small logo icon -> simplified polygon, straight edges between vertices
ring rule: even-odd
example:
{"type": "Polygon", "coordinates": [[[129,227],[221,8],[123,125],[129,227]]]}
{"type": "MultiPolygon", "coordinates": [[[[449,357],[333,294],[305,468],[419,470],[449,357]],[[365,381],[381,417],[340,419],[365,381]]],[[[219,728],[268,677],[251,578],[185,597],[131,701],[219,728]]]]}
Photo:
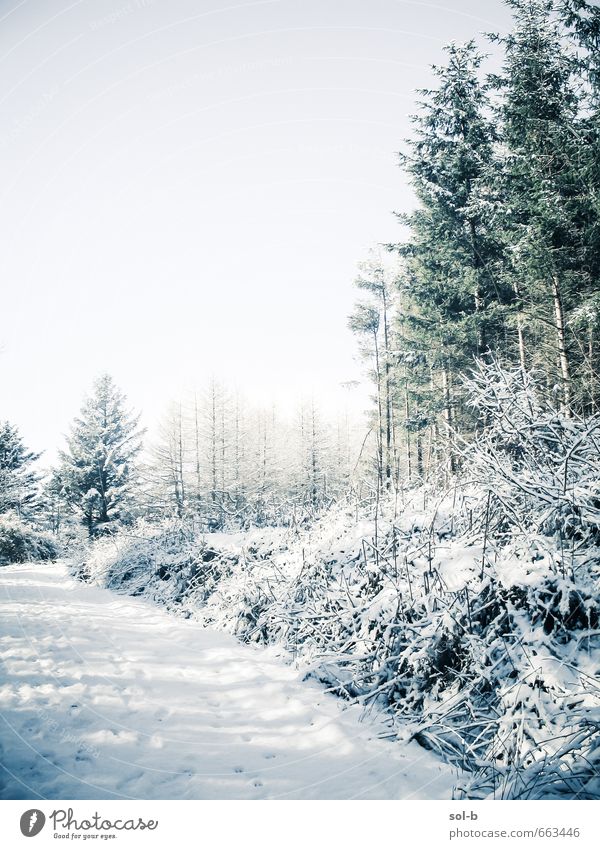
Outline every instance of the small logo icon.
{"type": "Polygon", "coordinates": [[[27,837],[33,837],[40,833],[45,824],[45,815],[40,809],[31,809],[23,813],[20,820],[20,828],[23,835],[27,837]]]}

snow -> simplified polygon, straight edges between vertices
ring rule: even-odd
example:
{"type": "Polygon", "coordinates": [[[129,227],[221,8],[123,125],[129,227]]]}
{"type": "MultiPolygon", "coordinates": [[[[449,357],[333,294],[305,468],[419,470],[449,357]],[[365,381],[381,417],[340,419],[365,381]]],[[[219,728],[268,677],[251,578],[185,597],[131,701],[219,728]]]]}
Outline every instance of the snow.
{"type": "Polygon", "coordinates": [[[282,660],[275,649],[241,645],[234,637],[207,629],[197,622],[171,616],[164,608],[75,581],[63,565],[25,564],[0,569],[2,683],[0,687],[0,798],[98,799],[103,798],[302,799],[393,799],[450,798],[458,774],[414,742],[392,742],[378,737],[386,728],[311,683],[302,680],[302,673],[282,660]]]}

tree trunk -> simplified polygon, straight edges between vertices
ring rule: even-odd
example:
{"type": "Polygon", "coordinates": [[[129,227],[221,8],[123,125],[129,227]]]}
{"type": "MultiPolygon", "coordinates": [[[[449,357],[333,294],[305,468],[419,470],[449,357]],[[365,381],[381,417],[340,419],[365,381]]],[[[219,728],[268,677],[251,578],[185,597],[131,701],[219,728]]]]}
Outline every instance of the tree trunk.
{"type": "Polygon", "coordinates": [[[316,441],[317,437],[316,432],[316,423],[314,402],[313,400],[311,413],[312,417],[311,426],[312,445],[311,446],[311,470],[312,474],[311,487],[311,496],[312,506],[316,508],[318,501],[318,486],[317,482],[318,478],[318,466],[316,441]]]}
{"type": "Polygon", "coordinates": [[[562,388],[563,409],[568,415],[570,411],[571,396],[570,365],[566,339],[566,328],[564,312],[559,281],[557,275],[553,273],[552,278],[552,291],[557,343],[557,350],[562,388]]]}
{"type": "Polygon", "coordinates": [[[422,438],[420,433],[418,433],[416,440],[417,469],[417,474],[420,480],[423,478],[424,469],[423,464],[423,451],[422,438]]]}
{"type": "Polygon", "coordinates": [[[453,473],[456,471],[456,464],[453,450],[452,449],[452,420],[451,397],[449,371],[445,362],[442,369],[442,381],[444,405],[443,410],[443,415],[447,441],[447,448],[450,472],[453,473]]]}
{"type": "Polygon", "coordinates": [[[516,318],[516,322],[518,341],[519,360],[521,368],[523,372],[526,370],[526,360],[522,313],[521,308],[521,298],[519,285],[516,279],[513,284],[513,290],[517,307],[516,318]]]}
{"type": "Polygon", "coordinates": [[[590,413],[594,414],[597,408],[596,389],[596,375],[594,365],[594,325],[590,322],[588,333],[588,349],[587,354],[589,373],[589,387],[588,391],[590,402],[590,413]]]}
{"type": "Polygon", "coordinates": [[[484,326],[481,315],[484,307],[484,299],[481,286],[480,273],[482,265],[480,255],[477,246],[477,235],[475,223],[471,220],[469,220],[470,235],[473,267],[476,274],[476,281],[474,291],[474,308],[477,319],[476,324],[476,330],[477,338],[476,342],[477,350],[477,356],[481,356],[486,350],[487,345],[484,326]]]}
{"type": "Polygon", "coordinates": [[[377,336],[377,330],[374,333],[374,343],[376,374],[377,398],[378,428],[377,461],[378,469],[378,492],[383,483],[383,419],[381,389],[381,375],[379,351],[377,336]]]}
{"type": "Polygon", "coordinates": [[[213,505],[216,505],[217,495],[217,441],[216,418],[216,388],[213,380],[211,392],[211,471],[212,485],[211,500],[213,505]]]}
{"type": "Polygon", "coordinates": [[[410,407],[408,387],[408,379],[406,367],[405,368],[405,415],[406,449],[407,477],[409,483],[412,479],[412,469],[411,446],[411,435],[409,423],[410,415],[410,407]]]}
{"type": "Polygon", "coordinates": [[[184,472],[184,463],[183,428],[181,404],[180,403],[178,414],[178,431],[177,435],[178,441],[178,471],[181,496],[181,503],[182,515],[185,511],[185,495],[184,472]]]}
{"type": "Polygon", "coordinates": [[[199,418],[198,409],[197,396],[194,395],[195,432],[195,463],[196,485],[196,497],[197,509],[199,509],[201,498],[201,475],[200,452],[199,418]]]}
{"type": "Polygon", "coordinates": [[[391,376],[389,341],[388,314],[387,299],[386,291],[384,282],[382,289],[383,320],[384,336],[384,362],[385,384],[385,443],[386,447],[385,454],[385,487],[388,492],[391,489],[392,481],[392,432],[393,428],[392,417],[391,376]]]}

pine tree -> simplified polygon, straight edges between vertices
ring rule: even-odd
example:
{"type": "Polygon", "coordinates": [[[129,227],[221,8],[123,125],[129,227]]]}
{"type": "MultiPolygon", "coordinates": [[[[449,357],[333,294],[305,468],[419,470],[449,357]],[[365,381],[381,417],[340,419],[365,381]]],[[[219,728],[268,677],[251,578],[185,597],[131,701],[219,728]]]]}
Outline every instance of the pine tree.
{"type": "Polygon", "coordinates": [[[580,69],[590,86],[587,93],[591,103],[591,112],[597,115],[600,104],[600,7],[585,0],[562,0],[558,8],[561,19],[574,41],[579,50],[578,56],[580,69]]]}
{"type": "Polygon", "coordinates": [[[57,473],[63,496],[72,510],[82,517],[90,536],[110,527],[112,523],[128,520],[135,498],[133,489],[136,474],[135,459],[141,448],[142,432],[138,429],[139,417],[131,414],[126,408],[126,399],[108,374],[95,381],[93,394],[85,401],[80,417],[75,420],[68,441],[68,451],[60,452],[61,466],[57,473]]]}
{"type": "Polygon", "coordinates": [[[580,271],[585,274],[580,301],[570,318],[577,344],[576,349],[581,356],[581,374],[583,389],[582,406],[585,412],[596,412],[600,407],[600,356],[598,343],[600,334],[600,293],[596,282],[600,279],[600,7],[583,0],[563,0],[559,7],[561,18],[573,47],[575,55],[581,111],[577,134],[578,174],[583,190],[583,198],[587,200],[581,219],[583,256],[580,271]]]}
{"type": "Polygon", "coordinates": [[[400,273],[397,280],[395,349],[394,353],[396,406],[403,413],[400,417],[404,432],[404,468],[406,481],[411,482],[415,477],[421,479],[434,469],[440,457],[433,455],[439,446],[438,420],[443,410],[442,400],[435,387],[433,373],[433,358],[424,341],[428,338],[428,322],[412,296],[409,276],[405,273],[400,273]]]}
{"type": "Polygon", "coordinates": [[[393,246],[403,258],[394,292],[383,294],[376,275],[364,275],[360,285],[371,297],[358,306],[349,323],[361,340],[362,352],[372,361],[375,392],[373,415],[378,491],[382,488],[390,450],[385,418],[392,422],[391,441],[394,461],[404,462],[405,478],[428,476],[438,461],[444,461],[444,473],[456,471],[454,446],[489,425],[474,416],[467,402],[465,375],[486,363],[515,366],[525,382],[530,368],[551,394],[546,402],[562,408],[566,415],[596,413],[600,408],[600,124],[600,8],[587,0],[505,0],[514,15],[514,28],[505,37],[491,36],[504,50],[502,72],[481,83],[482,57],[473,43],[448,46],[448,64],[434,69],[438,87],[422,92],[414,133],[400,159],[419,201],[415,212],[398,216],[408,232],[402,244],[393,246]],[[405,452],[396,451],[396,435],[403,434],[405,452]]]}
{"type": "MultiPolygon", "coordinates": [[[[471,365],[475,356],[485,356],[504,332],[504,317],[510,298],[499,284],[498,273],[503,248],[495,236],[493,220],[498,201],[493,190],[495,129],[488,115],[489,107],[486,92],[478,77],[482,58],[472,41],[464,45],[449,45],[447,65],[433,68],[440,83],[436,89],[423,92],[418,114],[414,117],[415,137],[407,142],[408,151],[400,156],[401,164],[408,174],[420,205],[412,214],[399,216],[409,230],[409,239],[398,248],[405,261],[404,286],[416,308],[403,314],[414,353],[422,354],[430,365],[433,384],[439,396],[444,426],[448,439],[453,429],[463,425],[458,418],[465,413],[455,396],[459,374],[471,365]],[[421,351],[415,350],[418,339],[421,351]]],[[[454,457],[449,453],[450,467],[454,466],[454,457]]]]}
{"type": "Polygon", "coordinates": [[[0,425],[0,514],[10,511],[17,513],[21,518],[29,518],[39,506],[38,501],[38,486],[39,476],[30,468],[41,455],[30,451],[26,448],[17,428],[7,421],[0,425]]]}
{"type": "Polygon", "coordinates": [[[502,94],[502,136],[506,153],[503,165],[506,211],[503,230],[513,258],[512,276],[516,295],[527,324],[526,365],[537,365],[546,369],[548,385],[558,394],[560,403],[566,410],[575,401],[574,382],[577,354],[568,318],[588,283],[582,263],[585,251],[584,222],[589,206],[586,184],[581,178],[582,155],[586,159],[586,144],[579,133],[579,100],[574,79],[576,59],[563,45],[563,31],[555,14],[553,0],[507,0],[515,17],[514,30],[500,40],[506,50],[503,75],[497,80],[502,94]]]}

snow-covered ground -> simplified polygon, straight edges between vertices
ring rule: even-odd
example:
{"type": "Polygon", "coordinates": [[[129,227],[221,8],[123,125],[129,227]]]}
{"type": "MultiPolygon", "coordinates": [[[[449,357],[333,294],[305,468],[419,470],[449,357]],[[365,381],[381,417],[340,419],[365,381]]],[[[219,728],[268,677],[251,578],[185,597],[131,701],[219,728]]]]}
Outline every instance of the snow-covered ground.
{"type": "Polygon", "coordinates": [[[381,728],[313,683],[303,682],[300,673],[269,649],[241,645],[233,637],[203,628],[199,623],[177,618],[147,602],[120,596],[73,580],[63,565],[29,565],[0,568],[0,659],[0,798],[237,798],[241,799],[280,798],[449,798],[457,774],[416,743],[404,744],[377,739],[381,728]]]}

